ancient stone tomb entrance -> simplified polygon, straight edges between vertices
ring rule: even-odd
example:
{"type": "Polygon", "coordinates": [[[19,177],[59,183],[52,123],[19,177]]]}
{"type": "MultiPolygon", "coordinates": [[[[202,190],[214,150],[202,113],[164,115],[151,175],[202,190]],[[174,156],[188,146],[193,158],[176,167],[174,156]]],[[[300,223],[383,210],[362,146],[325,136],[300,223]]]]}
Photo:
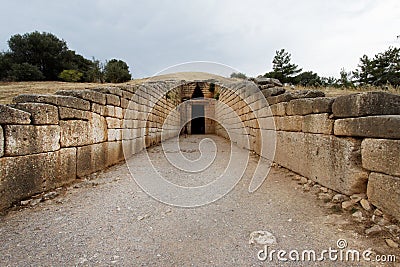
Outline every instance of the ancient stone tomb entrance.
{"type": "Polygon", "coordinates": [[[182,101],[183,103],[181,111],[181,125],[185,125],[182,130],[185,131],[185,127],[188,134],[210,134],[215,133],[215,121],[213,120],[215,111],[213,102],[214,98],[214,91],[209,89],[215,87],[209,84],[211,83],[203,82],[194,82],[183,85],[182,90],[182,101]]]}
{"type": "Polygon", "coordinates": [[[204,105],[200,104],[193,104],[192,107],[192,114],[191,129],[191,133],[194,134],[205,134],[205,128],[204,105]]]}

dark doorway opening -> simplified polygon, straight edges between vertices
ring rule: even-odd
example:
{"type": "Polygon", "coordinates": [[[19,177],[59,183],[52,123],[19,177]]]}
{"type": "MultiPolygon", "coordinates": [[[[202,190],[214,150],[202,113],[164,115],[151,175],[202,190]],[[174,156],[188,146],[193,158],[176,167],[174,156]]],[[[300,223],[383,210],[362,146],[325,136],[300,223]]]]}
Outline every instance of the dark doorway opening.
{"type": "Polygon", "coordinates": [[[193,118],[191,122],[191,133],[194,134],[205,134],[205,124],[204,109],[204,105],[193,105],[192,108],[192,118],[193,118]]]}
{"type": "Polygon", "coordinates": [[[196,84],[196,86],[192,95],[192,99],[199,98],[204,98],[204,95],[198,84],[196,84]]]}

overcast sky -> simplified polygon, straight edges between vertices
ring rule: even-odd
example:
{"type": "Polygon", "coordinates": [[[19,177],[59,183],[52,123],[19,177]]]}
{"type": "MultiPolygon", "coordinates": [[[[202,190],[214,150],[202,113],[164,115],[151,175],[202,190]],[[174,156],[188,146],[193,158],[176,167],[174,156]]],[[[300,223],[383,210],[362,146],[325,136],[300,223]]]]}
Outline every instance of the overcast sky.
{"type": "Polygon", "coordinates": [[[163,1],[111,0],[0,0],[1,11],[0,22],[0,50],[4,51],[8,49],[7,41],[12,34],[39,31],[50,32],[67,41],[69,48],[88,58],[94,57],[102,60],[116,58],[125,60],[129,65],[134,77],[150,76],[172,65],[193,61],[211,61],[228,65],[250,76],[256,76],[271,70],[273,57],[276,50],[284,48],[292,54],[292,61],[305,70],[312,70],[323,76],[338,76],[341,68],[352,70],[357,66],[360,57],[364,54],[372,56],[385,50],[390,46],[400,46],[400,39],[395,39],[400,33],[400,0],[303,0],[226,1],[196,0],[167,0],[163,1]]]}

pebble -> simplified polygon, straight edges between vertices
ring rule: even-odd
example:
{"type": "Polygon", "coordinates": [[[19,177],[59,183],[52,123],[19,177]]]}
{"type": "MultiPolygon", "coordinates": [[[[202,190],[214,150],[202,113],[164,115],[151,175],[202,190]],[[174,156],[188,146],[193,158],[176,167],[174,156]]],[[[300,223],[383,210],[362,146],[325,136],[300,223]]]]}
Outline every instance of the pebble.
{"type": "Polygon", "coordinates": [[[25,206],[30,204],[31,200],[30,198],[29,200],[27,200],[21,201],[21,205],[25,206]]]}
{"type": "Polygon", "coordinates": [[[389,225],[384,227],[389,230],[389,232],[393,235],[398,235],[400,232],[400,227],[396,225],[389,225]]]}
{"type": "Polygon", "coordinates": [[[330,195],[332,194],[326,193],[319,193],[318,196],[319,199],[326,201],[330,200],[332,196],[330,195]]]}
{"type": "Polygon", "coordinates": [[[308,183],[308,179],[304,177],[301,177],[299,181],[300,184],[307,184],[308,183]]]}
{"type": "Polygon", "coordinates": [[[350,195],[351,200],[352,200],[357,203],[358,202],[362,200],[362,199],[366,197],[365,194],[355,194],[351,196],[350,195]]]}
{"type": "Polygon", "coordinates": [[[293,178],[292,176],[292,180],[296,181],[300,181],[301,180],[301,176],[297,175],[296,174],[293,178]]]}
{"type": "Polygon", "coordinates": [[[383,214],[381,210],[377,209],[374,211],[374,215],[378,216],[382,216],[383,214]]]}
{"type": "Polygon", "coordinates": [[[322,187],[320,188],[321,192],[326,193],[328,193],[329,189],[328,191],[328,188],[322,187]]]}
{"type": "Polygon", "coordinates": [[[303,186],[303,190],[307,192],[310,191],[311,188],[310,187],[308,184],[304,184],[303,186]]]}
{"type": "Polygon", "coordinates": [[[397,248],[399,247],[398,243],[395,242],[391,239],[385,239],[386,244],[390,247],[393,248],[397,248]]]}
{"type": "Polygon", "coordinates": [[[30,201],[30,205],[33,206],[35,206],[41,202],[43,200],[40,198],[36,198],[38,199],[33,199],[30,201]]]}
{"type": "Polygon", "coordinates": [[[49,192],[44,195],[43,198],[44,199],[46,200],[53,199],[59,195],[59,193],[54,191],[50,192],[49,192]]]}
{"type": "Polygon", "coordinates": [[[364,210],[369,211],[371,210],[371,206],[368,200],[364,199],[363,198],[360,202],[360,203],[364,210]]]}
{"type": "Polygon", "coordinates": [[[346,201],[342,202],[342,209],[346,210],[350,210],[355,204],[354,201],[350,200],[348,201],[346,201]]]}
{"type": "Polygon", "coordinates": [[[372,226],[372,227],[365,230],[365,233],[368,235],[375,234],[381,232],[382,230],[381,226],[377,225],[376,225],[372,226]]]}
{"type": "Polygon", "coordinates": [[[347,198],[345,195],[340,194],[336,194],[332,199],[332,202],[337,203],[345,201],[347,198]]]}
{"type": "Polygon", "coordinates": [[[360,222],[366,219],[363,217],[363,213],[361,211],[357,211],[352,214],[352,215],[356,220],[360,222]]]}

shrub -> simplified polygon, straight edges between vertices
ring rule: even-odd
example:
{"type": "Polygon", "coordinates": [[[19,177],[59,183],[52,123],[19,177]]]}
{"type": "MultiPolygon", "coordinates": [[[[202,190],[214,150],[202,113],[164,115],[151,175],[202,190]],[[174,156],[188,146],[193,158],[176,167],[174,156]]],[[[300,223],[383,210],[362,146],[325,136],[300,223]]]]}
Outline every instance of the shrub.
{"type": "Polygon", "coordinates": [[[84,74],[76,70],[63,70],[58,76],[60,79],[66,82],[76,82],[80,81],[83,75],[84,74]]]}

